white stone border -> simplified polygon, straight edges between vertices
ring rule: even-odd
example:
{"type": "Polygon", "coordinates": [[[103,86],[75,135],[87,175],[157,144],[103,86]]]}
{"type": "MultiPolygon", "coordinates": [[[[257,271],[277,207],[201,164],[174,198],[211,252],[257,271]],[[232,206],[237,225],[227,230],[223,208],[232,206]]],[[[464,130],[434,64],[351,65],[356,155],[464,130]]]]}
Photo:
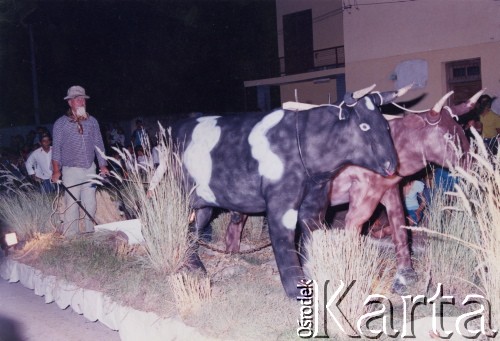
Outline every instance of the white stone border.
{"type": "Polygon", "coordinates": [[[45,297],[45,303],[55,302],[60,309],[66,309],[69,305],[77,313],[94,322],[98,320],[112,330],[118,330],[121,341],[141,341],[146,340],[150,341],[181,340],[216,340],[202,335],[195,328],[185,325],[179,318],[172,318],[164,319],[153,313],[139,311],[132,308],[119,305],[101,292],[80,288],[73,284],[64,280],[58,279],[54,276],[46,276],[39,270],[27,265],[5,258],[0,263],[0,277],[11,282],[19,282],[24,286],[33,290],[36,295],[45,297]]]}

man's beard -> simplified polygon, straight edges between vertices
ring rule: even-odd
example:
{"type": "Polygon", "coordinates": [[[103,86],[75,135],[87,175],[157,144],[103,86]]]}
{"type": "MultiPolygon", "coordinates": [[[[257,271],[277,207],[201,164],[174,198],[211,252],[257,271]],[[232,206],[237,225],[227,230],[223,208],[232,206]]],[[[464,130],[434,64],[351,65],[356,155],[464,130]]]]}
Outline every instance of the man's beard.
{"type": "Polygon", "coordinates": [[[76,111],[75,113],[77,117],[86,117],[87,115],[86,111],[86,107],[82,106],[84,107],[78,107],[77,106],[76,111]]]}

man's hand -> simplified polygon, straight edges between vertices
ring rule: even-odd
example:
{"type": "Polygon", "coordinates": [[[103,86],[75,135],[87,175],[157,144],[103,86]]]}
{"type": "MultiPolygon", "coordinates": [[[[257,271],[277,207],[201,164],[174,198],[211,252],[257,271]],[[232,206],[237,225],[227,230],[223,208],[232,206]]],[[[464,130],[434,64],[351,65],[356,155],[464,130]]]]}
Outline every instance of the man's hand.
{"type": "Polygon", "coordinates": [[[110,173],[107,167],[108,166],[101,166],[100,169],[100,175],[103,176],[108,176],[110,173]]]}
{"type": "Polygon", "coordinates": [[[53,171],[52,178],[51,176],[51,181],[52,183],[56,183],[60,180],[61,174],[61,172],[59,171],[53,171]]]}

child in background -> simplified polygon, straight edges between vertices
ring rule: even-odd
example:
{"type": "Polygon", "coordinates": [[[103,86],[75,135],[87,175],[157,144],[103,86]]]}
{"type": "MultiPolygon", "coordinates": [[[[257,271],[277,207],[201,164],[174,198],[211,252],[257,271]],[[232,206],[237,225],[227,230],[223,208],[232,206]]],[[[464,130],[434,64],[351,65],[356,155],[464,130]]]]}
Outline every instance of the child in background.
{"type": "Polygon", "coordinates": [[[423,216],[423,210],[425,207],[425,202],[424,193],[425,185],[422,181],[418,180],[412,180],[404,185],[403,190],[404,197],[405,201],[405,205],[410,226],[417,226],[423,216]]]}

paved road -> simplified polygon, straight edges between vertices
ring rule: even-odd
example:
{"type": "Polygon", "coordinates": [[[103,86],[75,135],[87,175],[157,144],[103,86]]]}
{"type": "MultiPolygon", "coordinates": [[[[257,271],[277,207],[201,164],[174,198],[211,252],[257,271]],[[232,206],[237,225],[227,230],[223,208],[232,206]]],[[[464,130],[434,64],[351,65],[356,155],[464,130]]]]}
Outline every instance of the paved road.
{"type": "Polygon", "coordinates": [[[33,291],[24,287],[19,283],[12,283],[0,278],[0,341],[111,341],[120,340],[118,332],[111,330],[99,322],[91,322],[75,312],[69,307],[62,311],[55,303],[46,304],[43,297],[35,295],[33,291]]]}

